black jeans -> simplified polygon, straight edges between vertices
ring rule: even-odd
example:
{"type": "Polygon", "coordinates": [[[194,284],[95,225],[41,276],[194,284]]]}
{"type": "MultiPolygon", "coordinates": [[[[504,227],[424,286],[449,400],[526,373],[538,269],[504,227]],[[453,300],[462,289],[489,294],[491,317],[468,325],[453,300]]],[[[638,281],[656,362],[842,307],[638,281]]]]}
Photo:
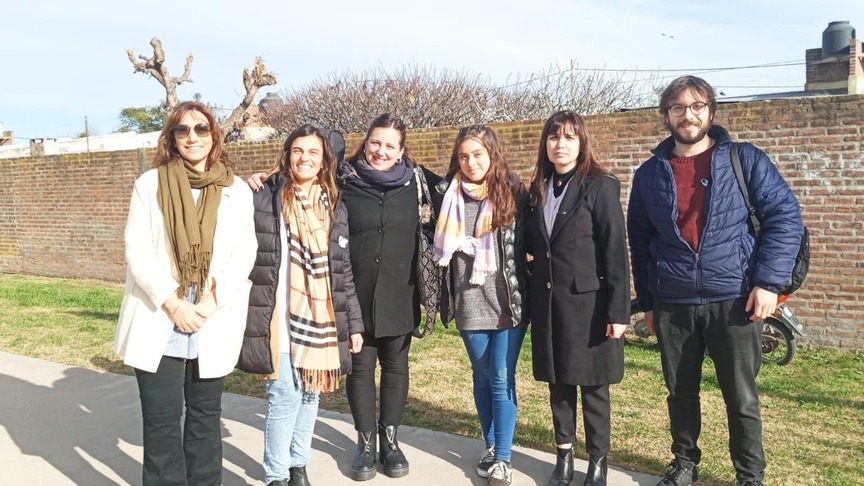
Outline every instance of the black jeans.
{"type": "Polygon", "coordinates": [[[200,486],[221,485],[222,474],[221,411],[222,390],[225,378],[209,379],[198,379],[198,361],[163,356],[155,374],[135,369],[142,409],[144,458],[143,465],[143,486],[200,486]],[[185,421],[181,430],[181,417],[184,411],[185,400],[185,421]]]}
{"type": "Polygon", "coordinates": [[[700,389],[702,365],[706,350],[714,363],[718,383],[725,403],[729,433],[729,448],[738,481],[763,480],[766,462],[762,445],[762,424],[756,378],[761,366],[761,322],[751,322],[745,312],[746,298],[699,305],[655,304],[654,319],[660,346],[663,371],[668,392],[668,404],[672,442],[671,451],[676,457],[698,463],[701,459],[701,452],[697,445],[701,429],[700,389]]]}
{"type": "Polygon", "coordinates": [[[609,385],[590,386],[558,384],[549,384],[551,406],[556,445],[572,444],[575,440],[576,434],[575,416],[576,412],[577,388],[581,390],[583,420],[585,431],[586,452],[595,457],[608,454],[610,447],[610,435],[611,413],[609,385]]]}
{"type": "Polygon", "coordinates": [[[376,364],[380,361],[381,368],[380,389],[380,422],[386,426],[400,424],[403,411],[408,396],[409,376],[408,354],[410,349],[412,334],[376,338],[364,333],[362,351],[352,355],[352,373],[346,378],[346,391],[356,430],[360,432],[377,431],[376,418],[376,395],[375,376],[376,364]]]}

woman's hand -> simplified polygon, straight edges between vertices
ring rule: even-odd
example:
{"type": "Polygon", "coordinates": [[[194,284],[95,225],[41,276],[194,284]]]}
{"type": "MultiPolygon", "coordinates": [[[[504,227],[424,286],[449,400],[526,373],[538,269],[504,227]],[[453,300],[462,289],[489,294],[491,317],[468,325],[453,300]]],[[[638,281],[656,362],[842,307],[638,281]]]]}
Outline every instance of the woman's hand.
{"type": "Polygon", "coordinates": [[[257,192],[264,187],[264,182],[267,178],[267,174],[262,172],[254,174],[247,179],[247,183],[253,192],[257,192]]]}
{"type": "Polygon", "coordinates": [[[196,332],[204,327],[205,319],[197,311],[197,306],[185,301],[181,301],[178,307],[169,316],[177,329],[182,332],[187,333],[196,332]]]}
{"type": "Polygon", "coordinates": [[[215,279],[211,284],[211,288],[210,292],[195,305],[195,312],[205,320],[208,318],[217,310],[216,289],[215,279]]]}
{"type": "Polygon", "coordinates": [[[358,333],[354,334],[351,334],[349,340],[349,349],[350,353],[355,354],[360,352],[362,348],[363,340],[362,334],[358,333]]]}
{"type": "Polygon", "coordinates": [[[607,323],[607,329],[606,336],[612,339],[618,339],[623,335],[627,328],[627,324],[607,323]]]}

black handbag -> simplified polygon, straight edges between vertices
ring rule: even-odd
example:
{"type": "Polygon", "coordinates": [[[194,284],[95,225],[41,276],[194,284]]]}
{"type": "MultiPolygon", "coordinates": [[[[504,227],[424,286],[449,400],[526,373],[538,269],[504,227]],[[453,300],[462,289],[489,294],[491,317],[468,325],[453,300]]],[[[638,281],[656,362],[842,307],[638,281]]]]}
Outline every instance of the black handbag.
{"type": "Polygon", "coordinates": [[[415,270],[415,278],[419,290],[420,302],[424,312],[425,318],[413,332],[414,336],[420,338],[432,333],[440,311],[441,292],[445,269],[437,265],[433,248],[436,219],[432,206],[432,202],[427,182],[422,170],[419,166],[414,168],[414,173],[418,195],[418,213],[419,223],[417,227],[418,255],[415,270]]]}

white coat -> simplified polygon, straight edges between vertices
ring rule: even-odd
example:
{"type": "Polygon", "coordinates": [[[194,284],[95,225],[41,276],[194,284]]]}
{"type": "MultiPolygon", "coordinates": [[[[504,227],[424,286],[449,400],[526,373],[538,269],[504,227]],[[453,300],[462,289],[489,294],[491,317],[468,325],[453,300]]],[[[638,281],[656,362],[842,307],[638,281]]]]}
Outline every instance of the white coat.
{"type": "MultiPolygon", "coordinates": [[[[140,176],[134,186],[125,233],[125,251],[127,266],[127,278],[114,343],[114,351],[124,358],[124,364],[149,372],[156,371],[175,326],[161,306],[179,286],[179,280],[167,239],[162,212],[157,201],[158,175],[154,168],[140,176]]],[[[251,282],[248,277],[255,261],[257,246],[253,215],[252,192],[240,178],[235,176],[234,184],[223,188],[217,218],[209,276],[215,281],[217,292],[217,309],[198,332],[199,370],[200,378],[216,378],[230,374],[237,362],[244,334],[251,282]]]]}

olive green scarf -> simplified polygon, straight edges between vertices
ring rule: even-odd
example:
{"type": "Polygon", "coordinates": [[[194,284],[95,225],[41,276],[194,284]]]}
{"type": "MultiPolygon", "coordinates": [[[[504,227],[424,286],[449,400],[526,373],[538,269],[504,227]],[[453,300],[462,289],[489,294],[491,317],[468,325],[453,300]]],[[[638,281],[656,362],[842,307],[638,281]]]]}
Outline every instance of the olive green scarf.
{"type": "Polygon", "coordinates": [[[223,187],[231,186],[234,181],[233,172],[220,161],[215,161],[208,171],[202,172],[195,170],[190,162],[177,158],[158,168],[158,182],[157,199],[163,214],[169,243],[173,250],[181,285],[178,291],[178,297],[183,297],[191,284],[197,283],[199,301],[209,291],[209,283],[208,278],[218,211],[223,187]],[[202,189],[196,205],[192,196],[191,188],[202,189]]]}

